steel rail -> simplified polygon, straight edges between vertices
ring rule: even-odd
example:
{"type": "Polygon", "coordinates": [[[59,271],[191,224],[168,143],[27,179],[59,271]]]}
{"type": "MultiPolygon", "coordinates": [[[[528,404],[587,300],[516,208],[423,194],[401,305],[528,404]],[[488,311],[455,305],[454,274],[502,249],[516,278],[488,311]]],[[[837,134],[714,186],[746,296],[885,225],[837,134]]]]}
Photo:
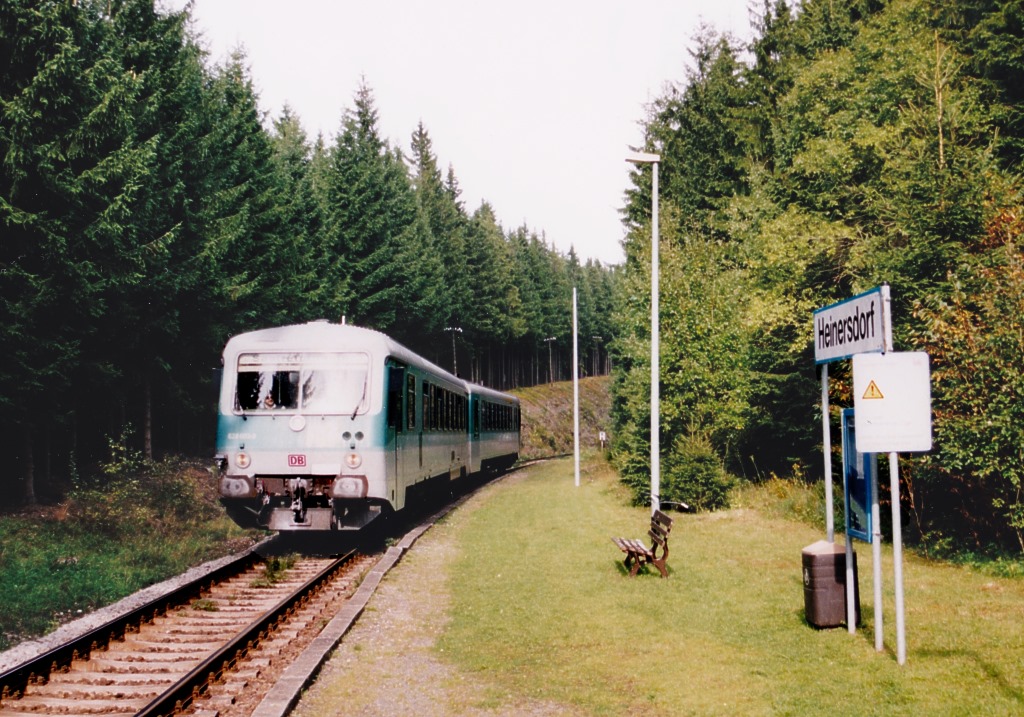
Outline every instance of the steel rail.
{"type": "Polygon", "coordinates": [[[243,572],[261,558],[254,552],[250,552],[160,597],[154,599],[70,641],[0,674],[0,695],[24,693],[27,686],[38,680],[46,681],[51,673],[69,665],[73,660],[86,658],[91,652],[105,647],[115,640],[124,638],[133,626],[137,627],[166,612],[169,606],[184,604],[197,597],[211,585],[243,572]]]}
{"type": "Polygon", "coordinates": [[[357,553],[353,550],[336,559],[294,592],[236,636],[136,714],[136,717],[166,717],[176,714],[189,706],[242,657],[268,635],[270,631],[302,602],[333,577],[334,573],[349,563],[357,553]]]}

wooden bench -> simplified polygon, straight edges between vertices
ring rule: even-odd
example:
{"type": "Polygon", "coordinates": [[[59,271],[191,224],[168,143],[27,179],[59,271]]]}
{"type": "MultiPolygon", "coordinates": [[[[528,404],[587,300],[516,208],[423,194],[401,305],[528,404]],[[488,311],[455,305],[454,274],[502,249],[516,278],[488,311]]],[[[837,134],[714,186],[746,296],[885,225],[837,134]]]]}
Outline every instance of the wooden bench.
{"type": "Polygon", "coordinates": [[[659,569],[662,577],[668,577],[666,563],[669,552],[668,541],[669,534],[673,523],[673,519],[657,509],[652,515],[649,533],[652,543],[649,549],[641,540],[613,537],[612,541],[625,553],[624,563],[629,572],[630,577],[634,577],[642,566],[652,564],[659,569]]]}

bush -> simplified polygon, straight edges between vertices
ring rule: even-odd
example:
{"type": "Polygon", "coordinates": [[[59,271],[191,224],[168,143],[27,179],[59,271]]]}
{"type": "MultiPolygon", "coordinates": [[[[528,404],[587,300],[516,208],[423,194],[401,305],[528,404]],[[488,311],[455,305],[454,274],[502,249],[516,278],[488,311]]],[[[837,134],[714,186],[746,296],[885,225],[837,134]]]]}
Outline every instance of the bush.
{"type": "Polygon", "coordinates": [[[200,468],[180,459],[168,458],[157,462],[145,460],[140,453],[127,448],[132,429],[127,428],[118,440],[110,440],[110,460],[99,467],[99,472],[89,477],[75,477],[69,498],[70,527],[114,539],[143,530],[150,533],[159,531],[170,520],[181,522],[214,519],[221,513],[215,499],[203,494],[203,486],[209,482],[200,468]]]}
{"type": "Polygon", "coordinates": [[[89,478],[77,478],[66,505],[0,517],[0,593],[6,596],[0,607],[0,651],[24,639],[44,634],[64,622],[202,562],[248,545],[253,535],[234,526],[218,505],[215,482],[200,463],[175,459],[143,464],[115,459],[89,478]],[[107,470],[116,462],[129,474],[107,470]]]}
{"type": "Polygon", "coordinates": [[[685,502],[696,510],[715,510],[728,507],[730,491],[735,481],[726,471],[709,438],[701,433],[677,436],[673,442],[670,453],[665,457],[661,488],[661,500],[685,502]]]}
{"type": "Polygon", "coordinates": [[[914,476],[912,498],[923,539],[932,539],[941,548],[937,535],[952,537],[978,548],[988,543],[1024,552],[1024,375],[1021,371],[1024,346],[1019,317],[1024,313],[1024,253],[1003,234],[1018,236],[1024,229],[1024,220],[1014,213],[1008,228],[991,230],[990,241],[997,246],[951,276],[952,290],[948,296],[929,295],[917,303],[914,315],[923,323],[914,337],[915,346],[931,355],[934,450],[907,463],[906,477],[914,476]]]}

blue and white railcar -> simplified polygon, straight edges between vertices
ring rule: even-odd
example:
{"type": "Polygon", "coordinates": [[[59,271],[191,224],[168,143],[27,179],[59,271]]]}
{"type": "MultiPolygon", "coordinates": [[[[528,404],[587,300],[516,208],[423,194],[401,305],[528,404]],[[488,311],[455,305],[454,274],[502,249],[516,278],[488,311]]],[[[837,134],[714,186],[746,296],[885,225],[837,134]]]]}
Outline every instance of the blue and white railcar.
{"type": "MultiPolygon", "coordinates": [[[[376,331],[322,321],[254,331],[231,338],[223,351],[224,370],[219,405],[217,451],[221,468],[220,497],[230,516],[241,525],[283,531],[319,531],[360,528],[381,514],[406,507],[427,483],[460,478],[498,458],[481,450],[474,469],[472,439],[490,446],[493,431],[472,431],[490,424],[473,423],[471,389],[478,390],[376,331]]],[[[497,403],[504,394],[489,392],[489,403],[497,403]]],[[[507,454],[499,463],[512,465],[507,454]]]]}
{"type": "Polygon", "coordinates": [[[519,400],[513,396],[478,385],[465,384],[469,394],[470,416],[470,470],[475,473],[483,470],[500,471],[511,467],[518,458],[520,443],[521,419],[519,400]]]}

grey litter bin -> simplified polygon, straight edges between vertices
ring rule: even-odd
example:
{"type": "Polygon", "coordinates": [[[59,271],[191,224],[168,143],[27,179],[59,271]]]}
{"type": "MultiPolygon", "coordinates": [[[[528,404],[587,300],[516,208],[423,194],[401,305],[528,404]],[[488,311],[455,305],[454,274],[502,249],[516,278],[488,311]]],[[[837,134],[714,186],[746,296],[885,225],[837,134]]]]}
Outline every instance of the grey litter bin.
{"type": "MultiPolygon", "coordinates": [[[[806,547],[802,551],[805,615],[808,622],[817,627],[835,627],[846,623],[846,565],[845,546],[822,540],[806,547]]],[[[853,552],[853,568],[855,619],[859,625],[860,613],[856,553],[853,552]]]]}

